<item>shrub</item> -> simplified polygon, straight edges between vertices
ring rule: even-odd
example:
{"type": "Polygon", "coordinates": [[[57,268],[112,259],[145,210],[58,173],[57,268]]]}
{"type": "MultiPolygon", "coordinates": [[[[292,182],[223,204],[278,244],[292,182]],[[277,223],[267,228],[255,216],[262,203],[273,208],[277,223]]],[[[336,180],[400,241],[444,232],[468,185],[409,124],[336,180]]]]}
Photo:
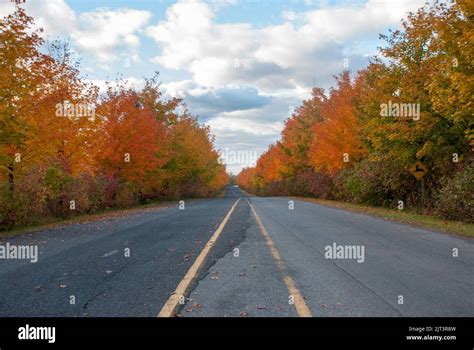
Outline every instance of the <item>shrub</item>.
{"type": "Polygon", "coordinates": [[[29,218],[26,202],[27,202],[26,198],[19,193],[11,193],[9,187],[8,183],[0,183],[0,230],[5,230],[11,228],[16,225],[28,223],[28,216],[29,218]]]}
{"type": "Polygon", "coordinates": [[[46,208],[46,201],[48,192],[44,185],[44,179],[45,173],[43,169],[36,167],[29,170],[27,174],[18,178],[15,185],[15,191],[14,196],[24,203],[24,210],[26,210],[28,214],[28,221],[33,222],[47,215],[48,215],[46,208]]]}
{"type": "Polygon", "coordinates": [[[452,178],[446,177],[442,179],[443,186],[437,197],[437,205],[436,207],[438,214],[447,219],[458,220],[474,223],[474,192],[474,162],[472,162],[461,170],[457,172],[452,178]]]}
{"type": "Polygon", "coordinates": [[[115,206],[122,208],[123,208],[134,205],[138,203],[138,196],[136,191],[130,183],[121,183],[118,187],[115,196],[115,206]]]}
{"type": "Polygon", "coordinates": [[[357,164],[354,168],[346,171],[340,174],[346,180],[343,180],[343,192],[342,197],[348,197],[353,201],[357,203],[364,203],[372,205],[391,206],[399,200],[403,200],[408,204],[414,204],[416,189],[416,181],[412,175],[407,171],[403,165],[395,160],[371,161],[366,159],[357,164]]]}

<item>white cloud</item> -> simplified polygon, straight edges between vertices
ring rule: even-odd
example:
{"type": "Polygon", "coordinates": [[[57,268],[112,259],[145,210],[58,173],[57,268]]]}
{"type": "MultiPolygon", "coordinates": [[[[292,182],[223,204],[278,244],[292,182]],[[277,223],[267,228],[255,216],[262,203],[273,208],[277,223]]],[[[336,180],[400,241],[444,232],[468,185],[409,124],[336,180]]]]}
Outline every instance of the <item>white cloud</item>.
{"type": "MultiPolygon", "coordinates": [[[[99,8],[90,12],[85,12],[78,15],[68,6],[64,0],[45,0],[43,1],[28,1],[20,6],[25,8],[27,14],[33,17],[37,28],[43,28],[46,36],[71,37],[73,47],[80,53],[87,53],[97,57],[104,68],[104,63],[114,61],[119,55],[115,51],[119,49],[129,55],[134,62],[138,62],[138,49],[140,42],[140,34],[142,30],[148,23],[151,17],[151,12],[124,8],[112,10],[105,8],[99,8]]],[[[15,10],[15,5],[11,3],[2,3],[0,7],[0,16],[8,15],[15,10]]]]}
{"type": "Polygon", "coordinates": [[[216,10],[220,10],[219,9],[227,6],[236,5],[238,1],[236,0],[208,0],[208,1],[216,10]]]}
{"type": "Polygon", "coordinates": [[[281,121],[271,123],[252,120],[240,118],[224,117],[219,116],[209,121],[208,124],[213,132],[219,133],[221,131],[243,132],[248,134],[257,135],[278,135],[282,129],[283,125],[281,121]]]}
{"type": "Polygon", "coordinates": [[[293,15],[285,14],[288,21],[281,24],[258,28],[246,23],[226,24],[215,24],[212,7],[198,0],[182,0],[168,8],[165,20],[147,28],[146,33],[155,40],[161,49],[161,53],[152,60],[170,69],[186,70],[191,73],[195,82],[202,85],[214,87],[230,83],[243,84],[254,84],[262,90],[275,90],[281,87],[321,85],[328,86],[332,80],[332,75],[341,70],[341,62],[344,57],[345,44],[355,37],[360,38],[368,35],[374,40],[388,26],[397,25],[406,12],[418,8],[423,1],[403,0],[397,2],[371,0],[363,6],[335,6],[293,15]],[[302,18],[301,24],[294,24],[290,18],[302,18]],[[238,67],[234,66],[237,59],[240,63],[238,67]]]}
{"type": "MultiPolygon", "coordinates": [[[[118,83],[114,81],[111,82],[106,80],[96,79],[88,79],[87,81],[93,84],[98,87],[101,94],[105,94],[107,90],[107,87],[110,86],[114,89],[116,87],[118,83]]],[[[127,77],[129,78],[124,78],[121,82],[121,83],[125,82],[127,87],[131,88],[135,90],[139,90],[143,88],[145,85],[145,80],[143,79],[139,79],[132,77],[127,77]]]]}
{"type": "Polygon", "coordinates": [[[141,29],[147,24],[151,17],[151,13],[147,11],[142,11],[130,9],[123,9],[113,10],[102,8],[91,12],[82,13],[78,18],[75,29],[72,31],[71,36],[76,46],[81,50],[85,52],[95,54],[101,61],[113,61],[116,56],[115,49],[119,48],[123,49],[132,50],[132,58],[137,56],[136,50],[140,43],[139,34],[141,29]]]}
{"type": "Polygon", "coordinates": [[[163,55],[155,58],[155,62],[163,65],[169,68],[179,69],[187,65],[204,53],[205,45],[204,40],[209,34],[213,14],[209,6],[201,2],[189,0],[180,2],[169,7],[166,12],[167,22],[161,22],[158,26],[148,27],[146,32],[158,42],[164,44],[163,51],[163,55]]]}
{"type": "Polygon", "coordinates": [[[424,4],[425,0],[402,0],[396,1],[370,0],[362,6],[334,6],[305,13],[306,23],[301,31],[308,35],[316,35],[325,37],[331,40],[345,41],[351,38],[369,34],[377,34],[380,30],[384,29],[388,26],[398,25],[401,19],[406,17],[407,12],[415,10],[424,4]]]}
{"type": "MultiPolygon", "coordinates": [[[[379,1],[370,0],[364,4],[342,4],[335,6],[321,6],[317,9],[304,12],[282,12],[283,23],[257,28],[248,23],[217,23],[215,7],[198,0],[182,0],[168,8],[165,19],[146,29],[145,33],[158,44],[160,51],[152,61],[169,69],[184,70],[191,74],[192,80],[167,84],[166,89],[190,102],[190,110],[207,113],[207,121],[216,137],[217,146],[221,148],[261,150],[277,139],[291,108],[299,106],[303,99],[309,98],[311,87],[318,86],[327,88],[334,83],[333,76],[343,70],[343,59],[348,59],[349,69],[355,71],[367,65],[367,57],[372,54],[379,33],[386,32],[388,27],[398,27],[408,11],[415,10],[424,4],[424,0],[379,1]],[[229,86],[241,86],[254,87],[260,96],[267,97],[272,101],[257,108],[239,109],[231,108],[231,101],[227,101],[227,110],[211,109],[217,105],[216,100],[206,99],[210,96],[216,98],[221,90],[229,86]],[[204,100],[210,106],[206,109],[200,103],[204,100]]],[[[243,166],[239,165],[229,170],[236,172],[243,166]]],[[[244,93],[236,89],[235,94],[244,93]]]]}
{"type": "Polygon", "coordinates": [[[287,21],[294,21],[296,17],[295,12],[293,11],[283,11],[282,14],[282,18],[287,21]]]}
{"type": "MultiPolygon", "coordinates": [[[[64,0],[50,0],[46,1],[28,1],[25,3],[20,5],[26,10],[27,14],[34,18],[36,26],[44,29],[47,34],[55,36],[62,36],[69,32],[71,28],[71,23],[74,24],[75,20],[75,12],[68,6],[64,0]]],[[[0,17],[3,17],[14,12],[16,8],[15,4],[6,0],[0,6],[0,17]]]]}

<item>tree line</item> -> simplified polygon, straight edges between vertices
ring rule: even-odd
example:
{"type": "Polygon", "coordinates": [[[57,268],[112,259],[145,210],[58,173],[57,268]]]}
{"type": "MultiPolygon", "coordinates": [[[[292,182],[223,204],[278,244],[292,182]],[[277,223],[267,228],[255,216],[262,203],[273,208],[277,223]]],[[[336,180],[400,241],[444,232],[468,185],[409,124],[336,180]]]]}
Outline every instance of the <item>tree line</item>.
{"type": "Polygon", "coordinates": [[[214,196],[229,181],[224,167],[219,161],[219,155],[212,144],[214,140],[208,128],[199,124],[197,118],[191,115],[179,98],[165,99],[162,95],[157,75],[146,80],[143,89],[131,89],[124,80],[108,83],[106,93],[100,93],[99,88],[82,77],[79,71],[79,64],[64,41],[44,42],[41,29],[33,30],[34,22],[20,7],[16,12],[0,20],[0,229],[39,222],[45,222],[45,218],[66,217],[80,213],[92,213],[106,208],[123,207],[163,199],[214,196]]]}
{"type": "Polygon", "coordinates": [[[474,177],[473,150],[474,144],[473,117],[474,113],[473,96],[474,28],[473,24],[474,2],[460,0],[451,4],[435,3],[426,5],[415,13],[410,13],[401,28],[380,37],[386,43],[365,69],[354,74],[344,71],[336,77],[336,85],[328,91],[313,87],[311,98],[303,102],[286,122],[279,141],[272,145],[258,160],[256,166],[242,170],[236,179],[239,186],[252,193],[260,195],[289,195],[308,196],[396,208],[402,203],[406,207],[415,207],[417,199],[417,179],[408,171],[418,160],[426,166],[424,211],[447,218],[472,222],[474,217],[474,177]]]}

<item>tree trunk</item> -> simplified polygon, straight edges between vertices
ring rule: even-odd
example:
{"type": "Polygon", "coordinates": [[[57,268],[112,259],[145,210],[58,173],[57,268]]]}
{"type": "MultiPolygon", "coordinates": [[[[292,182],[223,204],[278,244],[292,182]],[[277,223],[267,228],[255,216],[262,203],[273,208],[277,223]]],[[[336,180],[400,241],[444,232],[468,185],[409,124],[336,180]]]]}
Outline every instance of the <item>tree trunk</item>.
{"type": "Polygon", "coordinates": [[[9,180],[9,188],[11,193],[13,193],[14,189],[14,168],[12,163],[8,165],[8,169],[9,175],[8,174],[9,180]]]}

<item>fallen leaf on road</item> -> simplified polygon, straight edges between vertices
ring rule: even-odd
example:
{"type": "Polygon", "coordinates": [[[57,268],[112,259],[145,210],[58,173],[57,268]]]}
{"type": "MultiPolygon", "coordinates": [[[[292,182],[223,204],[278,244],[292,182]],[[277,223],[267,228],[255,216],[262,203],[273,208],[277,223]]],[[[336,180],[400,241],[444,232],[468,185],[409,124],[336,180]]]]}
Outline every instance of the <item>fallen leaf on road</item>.
{"type": "Polygon", "coordinates": [[[189,313],[195,311],[193,310],[198,310],[202,308],[202,305],[198,303],[194,303],[194,304],[189,307],[190,308],[185,309],[185,311],[189,313]]]}

